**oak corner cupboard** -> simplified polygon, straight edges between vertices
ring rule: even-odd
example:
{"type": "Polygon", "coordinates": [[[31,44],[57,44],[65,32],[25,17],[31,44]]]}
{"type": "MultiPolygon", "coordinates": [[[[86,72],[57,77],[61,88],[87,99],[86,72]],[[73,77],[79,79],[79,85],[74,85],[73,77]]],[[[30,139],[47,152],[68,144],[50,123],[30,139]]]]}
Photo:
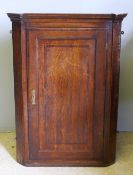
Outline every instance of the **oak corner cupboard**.
{"type": "Polygon", "coordinates": [[[28,166],[107,166],[115,162],[116,138],[117,113],[118,103],[119,71],[120,48],[121,30],[121,23],[123,19],[127,14],[56,14],[19,14],[7,13],[12,22],[13,52],[14,76],[16,121],[17,161],[22,164],[28,166]]]}

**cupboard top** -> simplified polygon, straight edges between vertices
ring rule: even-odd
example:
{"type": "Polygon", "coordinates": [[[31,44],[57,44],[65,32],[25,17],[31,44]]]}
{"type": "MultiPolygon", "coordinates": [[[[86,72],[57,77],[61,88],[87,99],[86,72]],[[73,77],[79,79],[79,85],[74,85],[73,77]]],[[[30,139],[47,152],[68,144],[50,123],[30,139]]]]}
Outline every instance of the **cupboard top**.
{"type": "Polygon", "coordinates": [[[97,20],[106,20],[104,21],[109,20],[107,21],[121,20],[119,21],[124,20],[122,19],[128,15],[126,13],[122,14],[117,14],[119,15],[113,14],[50,14],[29,13],[20,14],[14,13],[9,13],[7,14],[11,20],[12,21],[24,21],[24,22],[32,20],[36,20],[51,19],[77,19],[82,20],[80,19],[88,20],[92,20],[90,21],[97,20]]]}

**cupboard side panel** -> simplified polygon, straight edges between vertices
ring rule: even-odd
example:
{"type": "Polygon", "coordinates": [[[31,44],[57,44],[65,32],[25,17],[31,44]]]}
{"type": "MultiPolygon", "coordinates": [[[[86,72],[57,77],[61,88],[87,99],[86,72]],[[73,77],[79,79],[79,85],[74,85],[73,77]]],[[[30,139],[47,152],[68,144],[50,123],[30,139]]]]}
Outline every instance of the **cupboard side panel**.
{"type": "Polygon", "coordinates": [[[117,124],[118,112],[118,108],[119,90],[119,82],[120,64],[120,56],[121,38],[120,34],[121,28],[121,21],[115,21],[113,24],[113,28],[112,51],[112,84],[111,101],[111,112],[110,129],[110,138],[109,142],[110,146],[109,157],[109,161],[115,161],[116,143],[116,134],[117,124]]]}
{"type": "Polygon", "coordinates": [[[24,163],[24,159],[26,159],[27,155],[26,148],[27,150],[26,135],[26,125],[25,118],[27,115],[27,104],[26,95],[27,97],[26,82],[27,78],[26,77],[26,62],[24,58],[25,50],[23,43],[25,40],[24,34],[25,34],[24,30],[22,28],[21,23],[17,22],[13,22],[12,26],[13,32],[12,30],[13,49],[13,58],[14,76],[14,87],[15,105],[15,109],[16,127],[16,147],[17,157],[17,161],[23,164],[24,163]]]}

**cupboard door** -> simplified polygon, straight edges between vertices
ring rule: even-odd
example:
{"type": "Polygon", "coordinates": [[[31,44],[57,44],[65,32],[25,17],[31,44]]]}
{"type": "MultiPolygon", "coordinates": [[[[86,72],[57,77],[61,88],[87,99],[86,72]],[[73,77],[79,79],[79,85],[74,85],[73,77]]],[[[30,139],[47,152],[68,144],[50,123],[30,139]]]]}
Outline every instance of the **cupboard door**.
{"type": "Polygon", "coordinates": [[[28,78],[28,94],[29,116],[29,154],[30,160],[37,160],[45,162],[47,164],[61,164],[65,163],[66,164],[87,163],[88,160],[97,161],[101,161],[103,157],[104,141],[104,125],[106,94],[106,82],[108,77],[107,66],[108,54],[106,49],[107,41],[107,34],[106,30],[102,30],[96,31],[97,30],[69,29],[44,29],[42,30],[30,31],[27,33],[28,39],[28,71],[29,69],[28,78]]]}

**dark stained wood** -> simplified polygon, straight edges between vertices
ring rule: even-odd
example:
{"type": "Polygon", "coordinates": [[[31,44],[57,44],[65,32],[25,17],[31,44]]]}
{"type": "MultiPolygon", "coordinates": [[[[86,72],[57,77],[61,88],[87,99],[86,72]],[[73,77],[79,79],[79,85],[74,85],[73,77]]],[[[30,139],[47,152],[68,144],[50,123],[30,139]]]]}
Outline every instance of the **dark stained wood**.
{"type": "Polygon", "coordinates": [[[16,119],[17,149],[17,161],[22,164],[28,166],[106,166],[114,163],[115,158],[117,114],[118,102],[119,72],[120,40],[121,23],[126,14],[114,15],[116,14],[24,14],[10,14],[8,15],[12,21],[13,31],[13,48],[14,70],[15,97],[16,119]]]}

